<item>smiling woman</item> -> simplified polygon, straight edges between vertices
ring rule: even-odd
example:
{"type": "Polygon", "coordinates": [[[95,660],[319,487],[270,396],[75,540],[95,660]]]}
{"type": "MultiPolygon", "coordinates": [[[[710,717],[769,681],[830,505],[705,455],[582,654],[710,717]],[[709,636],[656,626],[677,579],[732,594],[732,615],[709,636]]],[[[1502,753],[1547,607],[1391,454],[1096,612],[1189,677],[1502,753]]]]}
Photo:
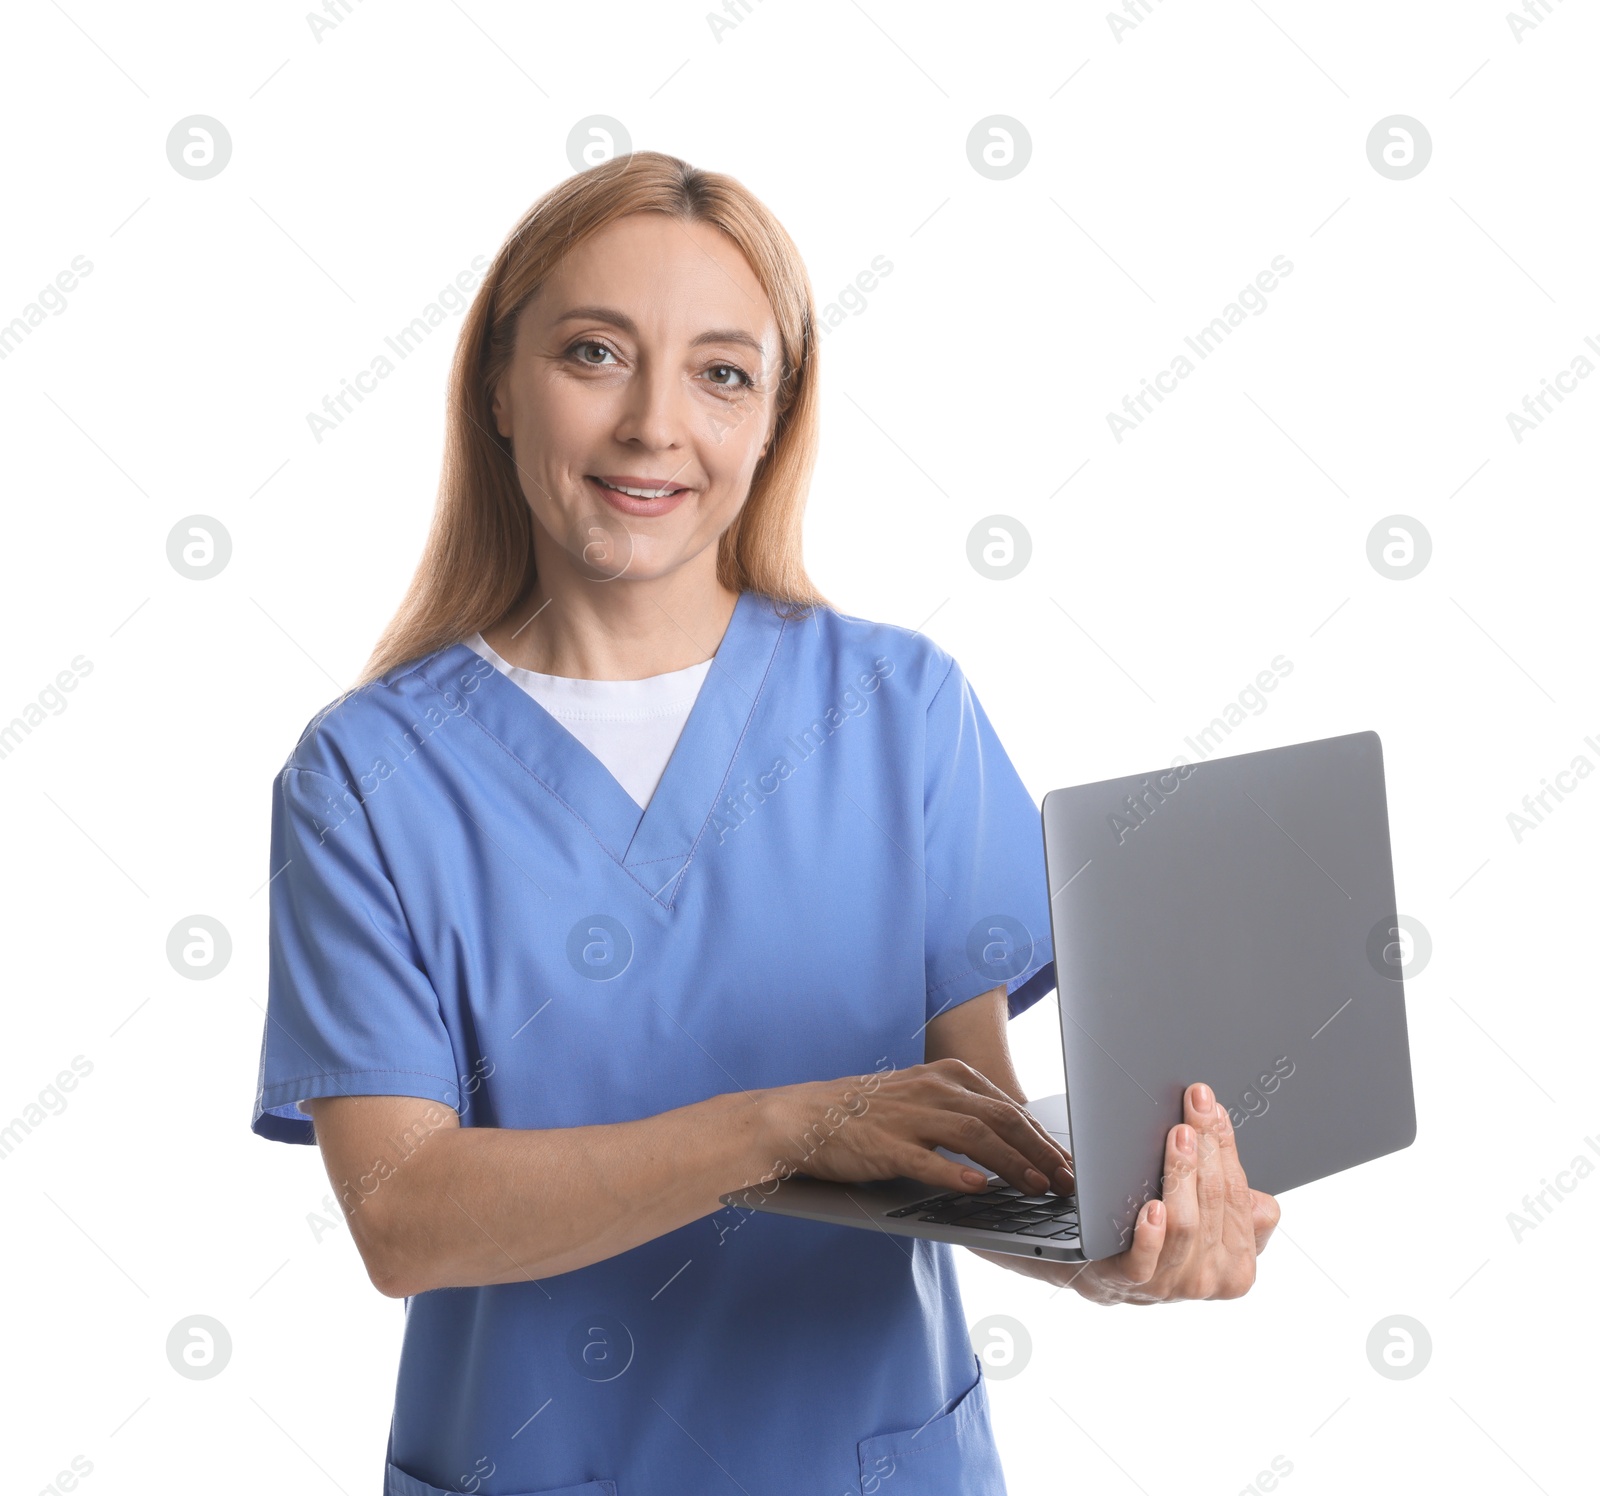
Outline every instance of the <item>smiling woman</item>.
{"type": "MultiPolygon", "coordinates": [[[[1003,1496],[1004,1482],[949,1244],[760,1214],[731,1232],[721,1196],[793,1172],[845,1182],[907,1176],[939,1192],[1072,1190],[1070,1161],[1023,1107],[1004,1025],[1054,985],[1039,814],[958,665],[923,634],[844,615],[822,601],[801,563],[801,521],[817,440],[816,316],[803,264],[783,228],[738,182],[640,152],[577,175],[536,203],[497,255],[465,323],[453,372],[440,500],[421,564],[361,683],[309,724],[274,783],[268,1010],[252,1127],[262,1137],[318,1146],[373,1284],[409,1301],[386,1465],[385,1496],[639,1496],[892,1490],[899,1496],[1003,1496]],[[327,833],[318,818],[351,776],[400,741],[415,747],[327,833]],[[1005,982],[973,961],[997,923],[1030,955],[1005,982]]],[[[1262,1231],[1227,1143],[1226,1114],[1199,1087],[1189,1121],[1172,1132],[1170,1219],[1147,1207],[1128,1252],[1050,1280],[1101,1302],[1232,1296],[1249,1285],[1262,1231]]],[[[1064,1267],[999,1256],[1034,1277],[1064,1267]]]]}
{"type": "Polygon", "coordinates": [[[433,527],[413,585],[364,672],[363,681],[507,617],[537,588],[536,534],[591,562],[623,530],[608,515],[663,515],[683,507],[667,540],[656,526],[626,532],[637,551],[628,575],[659,574],[690,546],[715,541],[715,583],[732,595],[749,589],[788,605],[821,603],[801,560],[801,521],[818,442],[817,351],[811,288],[799,252],[770,211],[729,177],[698,171],[659,153],[635,152],[571,177],[535,204],[513,230],[491,266],[463,329],[451,381],[445,464],[433,527]],[[693,387],[693,452],[671,443],[659,470],[584,471],[596,429],[628,403],[647,402],[630,420],[659,421],[664,400],[693,387]],[[613,488],[694,490],[694,500],[645,498],[626,508],[613,488]],[[524,429],[509,424],[515,395],[536,390],[548,400],[522,402],[524,429]],[[631,312],[606,293],[620,279],[630,287],[631,312]],[[652,352],[675,337],[677,358],[667,367],[652,352]]]}

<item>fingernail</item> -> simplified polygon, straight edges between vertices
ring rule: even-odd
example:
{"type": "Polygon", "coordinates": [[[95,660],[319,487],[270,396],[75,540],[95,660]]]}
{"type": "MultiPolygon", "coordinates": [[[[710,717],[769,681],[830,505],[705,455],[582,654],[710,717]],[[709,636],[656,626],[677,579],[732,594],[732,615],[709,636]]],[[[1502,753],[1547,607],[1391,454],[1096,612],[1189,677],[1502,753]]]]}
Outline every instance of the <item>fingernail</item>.
{"type": "Polygon", "coordinates": [[[1147,1219],[1152,1226],[1160,1226],[1162,1219],[1162,1212],[1163,1208],[1161,1202],[1157,1200],[1151,1200],[1147,1207],[1147,1219]]]}
{"type": "Polygon", "coordinates": [[[1213,1096],[1210,1088],[1202,1083],[1194,1085],[1191,1095],[1192,1103],[1197,1111],[1202,1112],[1210,1111],[1213,1103],[1213,1096]]]}
{"type": "Polygon", "coordinates": [[[973,1170],[968,1169],[963,1171],[963,1178],[968,1184],[979,1186],[985,1185],[987,1181],[985,1176],[973,1170]]]}
{"type": "Polygon", "coordinates": [[[1179,1150],[1184,1153],[1193,1153],[1195,1149],[1195,1131],[1187,1124],[1182,1124],[1177,1129],[1176,1143],[1179,1150]]]}
{"type": "Polygon", "coordinates": [[[1043,1192],[1048,1186],[1049,1180],[1042,1172],[1035,1168],[1031,1168],[1026,1171],[1025,1176],[1030,1186],[1034,1186],[1037,1192],[1043,1192]]]}

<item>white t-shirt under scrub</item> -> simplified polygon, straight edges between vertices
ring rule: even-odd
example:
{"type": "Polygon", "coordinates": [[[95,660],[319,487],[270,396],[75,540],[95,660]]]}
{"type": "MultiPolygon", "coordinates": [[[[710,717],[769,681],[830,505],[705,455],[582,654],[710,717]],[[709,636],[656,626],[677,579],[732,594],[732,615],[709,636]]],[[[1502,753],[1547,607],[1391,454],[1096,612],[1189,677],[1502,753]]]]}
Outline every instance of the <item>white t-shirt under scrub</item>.
{"type": "Polygon", "coordinates": [[[530,695],[597,758],[641,808],[648,805],[713,662],[709,659],[681,670],[635,680],[595,680],[545,675],[512,665],[496,653],[479,632],[464,642],[530,695]]]}

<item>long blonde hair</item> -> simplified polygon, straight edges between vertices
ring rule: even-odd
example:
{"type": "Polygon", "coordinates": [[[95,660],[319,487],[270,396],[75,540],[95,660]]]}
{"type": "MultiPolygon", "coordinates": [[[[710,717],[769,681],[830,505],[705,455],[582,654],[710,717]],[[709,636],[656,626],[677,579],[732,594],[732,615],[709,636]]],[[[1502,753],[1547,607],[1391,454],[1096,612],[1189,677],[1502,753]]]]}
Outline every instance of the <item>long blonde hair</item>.
{"type": "Polygon", "coordinates": [[[638,151],[570,176],[533,203],[502,246],[465,317],[450,376],[444,458],[436,506],[423,555],[398,610],[380,638],[356,686],[495,624],[528,592],[535,579],[531,513],[518,480],[509,442],[497,433],[491,407],[494,388],[512,357],[518,314],[569,250],[624,215],[648,210],[717,227],[740,248],[772,306],[779,333],[781,361],[773,436],[753,475],[747,500],[718,543],[717,578],[732,591],[752,590],[799,609],[825,603],[805,571],[802,556],[802,518],[818,444],[817,333],[812,289],[800,254],[781,224],[749,190],[731,176],[700,170],[663,152],[638,151]]]}

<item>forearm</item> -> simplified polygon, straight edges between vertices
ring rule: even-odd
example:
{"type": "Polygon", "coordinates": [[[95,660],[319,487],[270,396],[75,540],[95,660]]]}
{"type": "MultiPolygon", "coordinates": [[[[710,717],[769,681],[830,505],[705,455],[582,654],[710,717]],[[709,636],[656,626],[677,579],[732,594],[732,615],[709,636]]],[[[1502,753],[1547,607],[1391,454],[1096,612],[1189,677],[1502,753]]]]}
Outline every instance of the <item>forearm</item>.
{"type": "Polygon", "coordinates": [[[396,1298],[440,1287],[479,1286],[553,1276],[614,1256],[720,1209],[719,1195],[761,1179],[775,1164],[763,1092],[727,1094],[633,1122],[541,1130],[451,1127],[431,1133],[356,1210],[370,1212],[365,1230],[356,1233],[376,1285],[396,1298]]]}

